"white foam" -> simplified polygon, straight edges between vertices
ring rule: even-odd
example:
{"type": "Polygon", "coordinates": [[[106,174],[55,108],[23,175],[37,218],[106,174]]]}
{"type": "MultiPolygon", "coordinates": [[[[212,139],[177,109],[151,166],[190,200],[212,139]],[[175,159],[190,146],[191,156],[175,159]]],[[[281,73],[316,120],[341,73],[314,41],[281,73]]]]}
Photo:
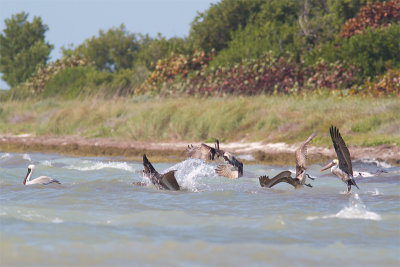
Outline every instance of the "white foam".
{"type": "Polygon", "coordinates": [[[353,171],[353,177],[360,177],[358,176],[363,177],[370,177],[374,176],[374,174],[367,172],[357,171],[353,171]]]}
{"type": "Polygon", "coordinates": [[[240,159],[249,161],[253,161],[256,159],[250,154],[243,154],[236,156],[240,159]]]}
{"type": "Polygon", "coordinates": [[[31,158],[29,154],[24,154],[23,157],[23,159],[28,161],[31,162],[31,158]]]}
{"type": "Polygon", "coordinates": [[[378,221],[382,219],[380,215],[376,213],[367,210],[366,207],[360,198],[358,194],[355,194],[350,196],[349,202],[349,206],[344,208],[337,213],[332,215],[320,216],[310,216],[306,218],[307,220],[326,219],[332,218],[349,219],[355,219],[374,220],[378,221]]]}
{"type": "Polygon", "coordinates": [[[41,162],[42,165],[51,167],[52,166],[52,162],[48,160],[44,160],[46,161],[41,162]]]}
{"type": "Polygon", "coordinates": [[[4,153],[6,154],[1,155],[0,159],[4,159],[9,158],[12,156],[8,153],[4,153]]]}
{"type": "Polygon", "coordinates": [[[50,222],[55,223],[57,223],[55,224],[62,223],[65,221],[57,217],[50,222]]]}
{"type": "Polygon", "coordinates": [[[366,193],[371,195],[374,196],[383,195],[383,194],[379,192],[380,191],[376,188],[375,187],[375,191],[367,191],[366,193]]]}
{"type": "Polygon", "coordinates": [[[107,168],[118,169],[127,171],[131,172],[135,172],[136,170],[125,162],[110,162],[90,161],[84,160],[80,166],[73,165],[67,166],[64,168],[71,169],[82,171],[88,171],[99,170],[107,168]]]}
{"type": "Polygon", "coordinates": [[[374,159],[361,159],[361,162],[365,163],[374,164],[378,166],[379,167],[386,168],[390,168],[393,166],[391,165],[390,164],[383,161],[381,161],[374,159]]]}
{"type": "Polygon", "coordinates": [[[199,159],[188,159],[171,167],[164,171],[164,173],[172,170],[176,170],[175,176],[178,182],[181,187],[186,188],[192,191],[198,191],[199,186],[204,185],[200,181],[201,178],[207,177],[211,177],[216,175],[215,170],[215,166],[206,163],[199,159]]]}

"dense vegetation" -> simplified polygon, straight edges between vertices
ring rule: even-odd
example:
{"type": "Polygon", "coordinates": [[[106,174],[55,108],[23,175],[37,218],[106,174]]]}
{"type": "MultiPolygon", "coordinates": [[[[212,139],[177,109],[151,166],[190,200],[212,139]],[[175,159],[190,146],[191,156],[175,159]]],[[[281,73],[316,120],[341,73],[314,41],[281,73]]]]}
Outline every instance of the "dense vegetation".
{"type": "Polygon", "coordinates": [[[384,98],[378,99],[361,96],[346,97],[314,94],[308,96],[276,95],[264,96],[209,98],[178,97],[170,98],[162,98],[147,96],[137,96],[129,98],[107,99],[99,98],[79,99],[61,101],[50,99],[31,101],[6,101],[0,107],[0,133],[21,134],[64,136],[72,135],[90,138],[99,137],[129,139],[144,141],[170,141],[191,142],[195,140],[210,141],[217,137],[223,142],[240,141],[248,142],[253,141],[282,142],[291,143],[304,141],[311,132],[318,131],[318,135],[313,141],[314,145],[332,146],[328,130],[331,124],[339,126],[347,144],[354,146],[373,146],[385,144],[400,145],[400,107],[398,98],[384,98]]]}
{"type": "Polygon", "coordinates": [[[3,77],[13,88],[1,98],[23,99],[34,96],[38,98],[57,97],[72,99],[81,96],[101,95],[106,96],[126,96],[146,94],[181,96],[185,95],[206,96],[271,94],[275,93],[298,94],[324,90],[336,91],[342,94],[366,94],[375,96],[400,95],[400,0],[369,2],[365,0],[272,0],[266,1],[222,0],[218,3],[211,5],[208,10],[194,18],[188,38],[167,39],[161,36],[153,37],[129,32],[124,25],[106,30],[100,30],[98,35],[87,39],[84,43],[74,47],[63,48],[63,58],[54,62],[46,62],[52,46],[44,42],[44,34],[48,28],[42,24],[40,17],[29,23],[25,13],[15,15],[6,21],[6,28],[1,36],[0,65],[3,77]]]}

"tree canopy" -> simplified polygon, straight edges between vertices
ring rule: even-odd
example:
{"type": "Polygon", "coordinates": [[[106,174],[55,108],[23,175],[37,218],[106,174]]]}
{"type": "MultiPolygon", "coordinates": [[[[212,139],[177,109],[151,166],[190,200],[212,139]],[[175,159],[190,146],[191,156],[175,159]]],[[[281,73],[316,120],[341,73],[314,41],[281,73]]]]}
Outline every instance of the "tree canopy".
{"type": "Polygon", "coordinates": [[[21,12],[4,21],[6,26],[3,33],[0,34],[0,70],[3,74],[2,79],[7,82],[10,86],[14,86],[26,80],[34,73],[39,65],[46,63],[53,46],[45,41],[45,33],[48,29],[47,25],[43,24],[40,17],[34,17],[32,22],[27,21],[29,13],[21,12]]]}

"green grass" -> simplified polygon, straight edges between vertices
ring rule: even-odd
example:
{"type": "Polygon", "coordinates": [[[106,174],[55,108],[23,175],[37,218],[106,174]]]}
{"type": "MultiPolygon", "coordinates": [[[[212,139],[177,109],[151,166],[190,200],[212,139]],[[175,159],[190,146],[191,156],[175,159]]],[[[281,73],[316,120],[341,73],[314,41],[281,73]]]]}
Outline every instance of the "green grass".
{"type": "Polygon", "coordinates": [[[346,142],[351,145],[374,146],[382,144],[393,144],[400,145],[400,98],[384,98],[323,96],[314,94],[306,96],[268,96],[209,98],[149,98],[141,97],[126,99],[103,99],[67,100],[61,101],[51,100],[16,101],[0,102],[0,133],[18,134],[29,133],[37,135],[76,135],[86,137],[111,137],[147,141],[204,141],[218,138],[224,141],[260,141],[293,143],[303,140],[315,130],[319,133],[312,143],[330,147],[329,126],[334,125],[339,127],[346,142]]]}

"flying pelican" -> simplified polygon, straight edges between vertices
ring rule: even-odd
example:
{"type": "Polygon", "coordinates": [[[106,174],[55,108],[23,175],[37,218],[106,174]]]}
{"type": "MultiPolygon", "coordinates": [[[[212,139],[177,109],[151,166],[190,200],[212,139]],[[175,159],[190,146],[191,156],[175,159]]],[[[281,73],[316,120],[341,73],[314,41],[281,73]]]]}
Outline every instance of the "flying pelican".
{"type": "Polygon", "coordinates": [[[29,185],[38,184],[47,185],[53,183],[61,184],[60,182],[55,179],[51,178],[47,176],[40,176],[32,180],[31,179],[32,174],[35,167],[36,166],[32,164],[28,166],[28,170],[25,178],[23,182],[24,185],[29,185]]]}
{"type": "Polygon", "coordinates": [[[323,167],[320,171],[323,171],[331,167],[331,172],[341,179],[345,183],[347,184],[348,188],[347,194],[351,192],[351,186],[354,185],[359,189],[354,179],[353,175],[352,164],[350,154],[348,149],[339,131],[336,127],[332,126],[330,128],[330,133],[331,137],[338,159],[335,159],[327,165],[323,167]]]}
{"type": "Polygon", "coordinates": [[[309,187],[313,187],[309,184],[305,184],[306,177],[311,178],[309,179],[315,180],[307,174],[305,172],[307,168],[306,164],[307,154],[307,149],[308,145],[311,141],[316,135],[316,133],[311,134],[305,142],[295,151],[296,165],[296,177],[294,178],[291,177],[291,171],[284,171],[272,178],[270,178],[267,176],[263,176],[259,177],[259,181],[261,186],[270,188],[279,183],[285,182],[291,185],[295,188],[300,188],[304,185],[309,187]]]}
{"type": "Polygon", "coordinates": [[[143,156],[143,164],[144,166],[143,175],[151,181],[154,185],[158,187],[158,189],[175,190],[180,190],[180,187],[176,180],[175,175],[175,170],[170,171],[164,174],[161,174],[156,171],[150,162],[147,158],[145,154],[143,156]]]}
{"type": "Polygon", "coordinates": [[[216,171],[220,176],[222,176],[233,179],[236,179],[243,176],[243,163],[236,158],[235,156],[228,152],[219,149],[219,142],[220,141],[216,140],[217,146],[216,144],[217,151],[216,149],[216,153],[218,157],[222,157],[225,161],[226,165],[218,165],[216,171]]]}
{"type": "Polygon", "coordinates": [[[213,148],[203,143],[203,144],[197,146],[189,145],[188,146],[186,150],[186,154],[188,158],[196,158],[204,160],[214,160],[216,154],[219,149],[219,142],[217,139],[215,142],[215,148],[213,148]]]}

